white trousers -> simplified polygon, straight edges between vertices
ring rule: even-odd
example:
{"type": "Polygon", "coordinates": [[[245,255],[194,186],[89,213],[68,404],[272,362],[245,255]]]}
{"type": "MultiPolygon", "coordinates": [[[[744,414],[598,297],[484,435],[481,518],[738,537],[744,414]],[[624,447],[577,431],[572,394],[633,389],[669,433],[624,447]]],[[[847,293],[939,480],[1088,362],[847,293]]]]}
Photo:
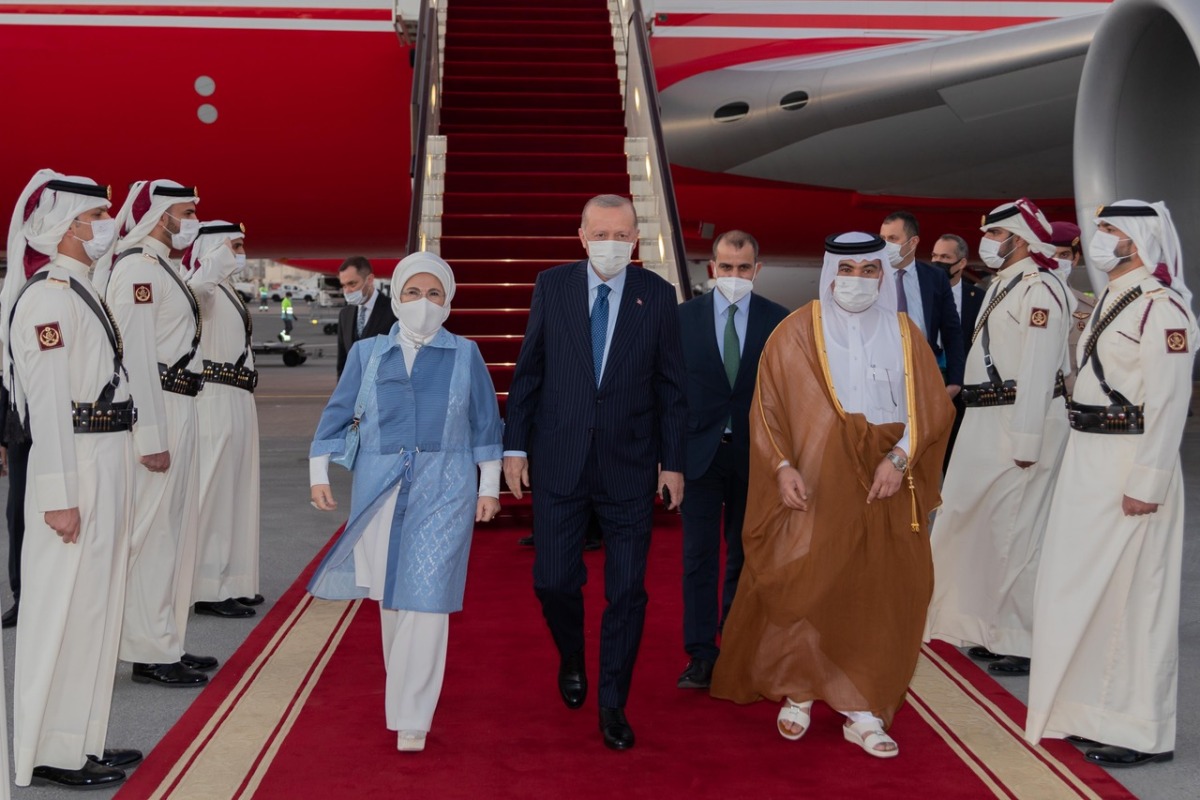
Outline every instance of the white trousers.
{"type": "Polygon", "coordinates": [[[380,604],[380,610],[384,661],[387,673],[385,697],[387,729],[396,731],[428,732],[439,699],[444,677],[448,637],[448,614],[388,610],[380,604]]]}
{"type": "Polygon", "coordinates": [[[182,657],[195,566],[199,510],[196,462],[197,420],[195,398],[166,391],[164,396],[168,429],[168,444],[171,462],[166,473],[152,473],[139,463],[135,466],[134,518],[129,559],[129,573],[119,654],[120,660],[144,663],[175,663],[182,657]]]}

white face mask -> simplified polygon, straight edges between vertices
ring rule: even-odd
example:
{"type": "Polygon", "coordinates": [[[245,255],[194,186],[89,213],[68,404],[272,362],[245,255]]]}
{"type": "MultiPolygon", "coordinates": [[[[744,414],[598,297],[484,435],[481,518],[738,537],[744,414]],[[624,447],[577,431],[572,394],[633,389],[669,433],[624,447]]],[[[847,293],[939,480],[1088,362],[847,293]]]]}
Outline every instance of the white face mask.
{"type": "Polygon", "coordinates": [[[1124,260],[1132,258],[1132,252],[1129,256],[1121,257],[1116,255],[1115,250],[1122,241],[1130,241],[1107,232],[1098,230],[1093,234],[1088,251],[1088,262],[1101,272],[1108,273],[1114,269],[1124,260]]]}
{"type": "Polygon", "coordinates": [[[365,300],[365,299],[362,289],[354,291],[348,291],[344,292],[344,297],[348,305],[357,306],[362,304],[365,300]]]}
{"type": "Polygon", "coordinates": [[[440,306],[423,297],[419,299],[407,302],[400,302],[400,298],[394,297],[391,302],[392,308],[399,323],[408,333],[417,338],[428,338],[438,331],[448,316],[450,309],[446,306],[440,306]]]}
{"type": "Polygon", "coordinates": [[[1003,267],[1005,258],[999,255],[1000,247],[1012,237],[1011,234],[1009,237],[1001,241],[996,240],[985,237],[981,241],[979,247],[979,255],[987,267],[994,270],[998,270],[1003,267]]]}
{"type": "Polygon", "coordinates": [[[234,253],[234,259],[237,265],[235,272],[238,273],[242,272],[246,267],[247,256],[243,253],[234,253]]]}
{"type": "Polygon", "coordinates": [[[1059,278],[1065,282],[1071,273],[1072,269],[1072,259],[1054,258],[1058,266],[1057,270],[1055,271],[1059,278]]]}
{"type": "Polygon", "coordinates": [[[630,262],[634,243],[614,240],[597,240],[588,242],[589,261],[598,274],[606,278],[614,277],[622,271],[630,262]]]}
{"type": "Polygon", "coordinates": [[[898,267],[904,260],[908,254],[903,252],[903,243],[886,242],[885,247],[886,255],[890,265],[894,268],[898,267]]]}
{"type": "Polygon", "coordinates": [[[716,288],[731,304],[736,303],[751,292],[753,288],[753,281],[748,279],[730,276],[731,277],[718,277],[716,280],[716,288]]]}
{"type": "Polygon", "coordinates": [[[871,307],[878,298],[880,282],[878,278],[865,278],[849,276],[837,276],[834,281],[833,292],[833,297],[836,303],[843,309],[852,313],[859,313],[871,307]]]}
{"type": "Polygon", "coordinates": [[[179,232],[171,234],[171,245],[174,250],[184,250],[193,243],[200,230],[201,224],[199,220],[193,218],[181,219],[177,219],[168,214],[171,219],[175,219],[179,224],[179,232]]]}
{"type": "Polygon", "coordinates": [[[116,221],[112,219],[100,219],[89,222],[77,220],[83,224],[89,224],[92,230],[92,239],[83,242],[83,248],[88,257],[94,262],[107,252],[115,240],[117,231],[116,221]]]}

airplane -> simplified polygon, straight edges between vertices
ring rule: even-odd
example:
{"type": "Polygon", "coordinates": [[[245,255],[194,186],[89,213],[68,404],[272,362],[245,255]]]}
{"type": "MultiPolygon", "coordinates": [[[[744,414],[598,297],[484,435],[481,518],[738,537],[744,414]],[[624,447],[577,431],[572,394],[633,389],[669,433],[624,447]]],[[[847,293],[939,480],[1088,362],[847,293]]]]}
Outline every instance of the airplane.
{"type": "MultiPolygon", "coordinates": [[[[974,242],[980,213],[1020,195],[1035,197],[1051,217],[1089,217],[1096,205],[1122,195],[1169,202],[1177,220],[1193,219],[1200,210],[1200,151],[1193,146],[1200,123],[1200,7],[1189,0],[940,1],[882,0],[643,0],[688,258],[705,259],[714,233],[734,226],[753,229],[772,259],[812,260],[828,231],[855,227],[873,231],[885,214],[900,207],[917,212],[927,232],[958,232],[974,242]]],[[[201,187],[201,216],[250,220],[255,252],[331,271],[350,247],[369,256],[401,256],[410,204],[410,113],[413,43],[403,23],[415,19],[419,0],[258,0],[237,6],[217,0],[143,0],[89,5],[30,0],[0,6],[0,74],[15,119],[0,164],[0,202],[11,204],[30,175],[43,165],[117,186],[148,176],[172,177],[201,187]]],[[[1184,252],[1200,252],[1200,231],[1183,225],[1184,252]]]]}

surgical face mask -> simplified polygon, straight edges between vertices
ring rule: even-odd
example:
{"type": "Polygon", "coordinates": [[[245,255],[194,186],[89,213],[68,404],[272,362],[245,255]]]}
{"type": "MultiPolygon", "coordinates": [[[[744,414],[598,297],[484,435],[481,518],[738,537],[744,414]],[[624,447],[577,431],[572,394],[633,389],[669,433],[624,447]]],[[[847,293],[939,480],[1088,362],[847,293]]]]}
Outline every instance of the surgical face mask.
{"type": "Polygon", "coordinates": [[[241,273],[246,267],[247,256],[243,253],[234,253],[234,259],[237,265],[235,272],[241,273]]]}
{"type": "Polygon", "coordinates": [[[83,224],[89,224],[92,230],[92,239],[82,242],[85,253],[94,262],[107,252],[115,240],[117,230],[116,221],[112,219],[100,219],[89,222],[77,220],[83,224]]]}
{"type": "Polygon", "coordinates": [[[903,252],[903,243],[886,242],[885,246],[886,254],[890,265],[894,268],[899,266],[909,254],[903,252]]]}
{"type": "Polygon", "coordinates": [[[171,219],[175,219],[179,226],[179,232],[171,234],[171,245],[174,250],[184,250],[193,243],[200,230],[201,224],[199,220],[193,218],[179,219],[167,214],[171,219]]]}
{"type": "Polygon", "coordinates": [[[1054,258],[1058,266],[1056,272],[1057,275],[1065,282],[1073,269],[1072,259],[1058,258],[1054,258]]]}
{"type": "Polygon", "coordinates": [[[1088,258],[1089,263],[1101,272],[1108,273],[1114,269],[1124,260],[1131,258],[1133,254],[1123,257],[1116,255],[1115,250],[1122,241],[1128,241],[1108,232],[1097,230],[1089,243],[1088,258]]]}
{"type": "Polygon", "coordinates": [[[753,280],[736,277],[718,277],[716,280],[716,288],[731,304],[736,303],[752,291],[753,285],[753,280]]]}
{"type": "Polygon", "coordinates": [[[417,300],[401,303],[399,298],[394,297],[391,302],[393,311],[401,325],[409,333],[415,337],[426,338],[431,336],[438,331],[448,316],[450,309],[446,306],[440,306],[423,297],[417,300]]]}
{"type": "Polygon", "coordinates": [[[878,297],[880,282],[878,278],[865,278],[849,276],[837,276],[834,281],[833,292],[833,298],[840,307],[852,313],[858,313],[864,311],[873,305],[878,297]]]}
{"type": "Polygon", "coordinates": [[[1012,238],[1012,234],[1009,237],[1001,241],[996,240],[985,237],[981,240],[979,247],[979,255],[987,267],[994,270],[998,270],[1002,268],[1005,260],[999,253],[1001,246],[1012,238]]]}
{"type": "Polygon", "coordinates": [[[589,261],[598,274],[606,278],[614,277],[622,271],[630,262],[634,243],[614,240],[597,240],[588,242],[589,261]]]}
{"type": "Polygon", "coordinates": [[[348,305],[357,306],[362,304],[365,300],[365,299],[362,289],[354,291],[344,291],[344,297],[348,305]]]}

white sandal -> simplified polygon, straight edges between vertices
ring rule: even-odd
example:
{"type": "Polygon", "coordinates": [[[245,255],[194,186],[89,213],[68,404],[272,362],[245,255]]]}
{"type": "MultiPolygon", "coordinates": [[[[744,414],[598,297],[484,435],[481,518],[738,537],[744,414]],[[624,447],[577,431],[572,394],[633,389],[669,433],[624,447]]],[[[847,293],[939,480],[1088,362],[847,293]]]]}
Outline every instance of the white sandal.
{"type": "Polygon", "coordinates": [[[422,731],[399,731],[397,737],[397,749],[402,752],[418,752],[424,750],[426,741],[426,732],[422,731]]]}
{"type": "Polygon", "coordinates": [[[877,758],[886,759],[898,756],[898,745],[882,728],[878,720],[866,720],[859,722],[848,722],[843,727],[844,738],[862,748],[867,754],[877,758]],[[893,746],[891,750],[879,750],[878,746],[889,744],[893,746]]]}
{"type": "Polygon", "coordinates": [[[777,730],[783,738],[794,741],[798,740],[805,735],[811,723],[811,709],[814,701],[809,701],[802,703],[796,703],[789,698],[785,698],[785,702],[777,715],[777,730]],[[785,724],[794,726],[798,725],[802,728],[799,733],[794,733],[785,728],[785,724]]]}

